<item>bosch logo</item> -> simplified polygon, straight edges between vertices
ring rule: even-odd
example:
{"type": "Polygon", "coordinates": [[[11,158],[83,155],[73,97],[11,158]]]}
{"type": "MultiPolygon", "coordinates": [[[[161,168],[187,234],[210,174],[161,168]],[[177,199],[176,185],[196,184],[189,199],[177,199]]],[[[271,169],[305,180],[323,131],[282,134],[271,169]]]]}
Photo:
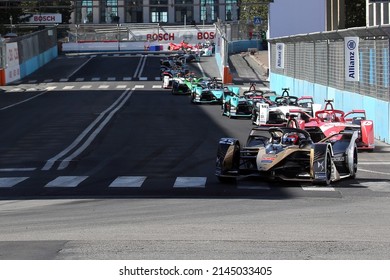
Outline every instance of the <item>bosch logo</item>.
{"type": "Polygon", "coordinates": [[[356,42],[353,40],[351,40],[347,42],[347,48],[350,50],[354,50],[356,47],[356,42]]]}

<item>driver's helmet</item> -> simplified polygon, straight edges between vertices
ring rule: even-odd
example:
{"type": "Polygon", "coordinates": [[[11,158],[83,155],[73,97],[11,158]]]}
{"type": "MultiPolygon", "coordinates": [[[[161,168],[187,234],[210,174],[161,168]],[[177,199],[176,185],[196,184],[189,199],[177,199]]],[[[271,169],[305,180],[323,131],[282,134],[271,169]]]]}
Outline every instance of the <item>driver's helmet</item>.
{"type": "Polygon", "coordinates": [[[296,145],[298,143],[299,137],[297,134],[293,133],[288,133],[284,135],[282,139],[282,144],[287,145],[296,145]]]}

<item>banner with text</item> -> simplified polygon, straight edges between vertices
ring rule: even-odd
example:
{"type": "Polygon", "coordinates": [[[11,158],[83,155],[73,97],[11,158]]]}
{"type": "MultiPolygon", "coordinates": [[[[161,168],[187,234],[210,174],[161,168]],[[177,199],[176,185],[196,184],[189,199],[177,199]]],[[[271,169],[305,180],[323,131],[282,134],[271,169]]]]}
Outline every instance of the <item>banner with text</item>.
{"type": "Polygon", "coordinates": [[[348,81],[359,81],[359,53],[358,49],[359,45],[359,37],[346,37],[344,38],[345,46],[345,80],[348,81]]]}
{"type": "Polygon", "coordinates": [[[279,69],[284,69],[284,52],[285,44],[283,43],[277,43],[276,46],[276,68],[279,69]]]}

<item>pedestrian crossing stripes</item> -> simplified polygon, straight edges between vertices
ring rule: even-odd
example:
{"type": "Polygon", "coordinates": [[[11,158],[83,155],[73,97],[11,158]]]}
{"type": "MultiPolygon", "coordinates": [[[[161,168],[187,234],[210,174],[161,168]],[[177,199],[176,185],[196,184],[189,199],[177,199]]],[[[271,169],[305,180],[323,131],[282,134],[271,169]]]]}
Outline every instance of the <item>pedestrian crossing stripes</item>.
{"type": "MultiPolygon", "coordinates": [[[[119,176],[107,183],[107,187],[112,189],[119,188],[125,189],[126,188],[133,188],[138,189],[145,187],[148,176],[119,176]]],[[[46,188],[79,188],[91,176],[59,176],[48,181],[44,186],[46,188]]],[[[208,181],[206,177],[176,177],[172,182],[171,188],[176,189],[206,189],[208,181]]],[[[273,187],[272,184],[265,182],[259,182],[237,181],[236,187],[238,190],[267,191],[272,191],[273,187]]],[[[14,177],[0,177],[0,189],[8,189],[15,188],[32,177],[16,176],[14,177]]],[[[358,185],[374,192],[390,192],[390,183],[386,182],[381,182],[380,184],[377,182],[365,182],[358,185]]],[[[338,190],[332,186],[317,186],[299,185],[298,189],[308,192],[337,192],[338,190]]]]}

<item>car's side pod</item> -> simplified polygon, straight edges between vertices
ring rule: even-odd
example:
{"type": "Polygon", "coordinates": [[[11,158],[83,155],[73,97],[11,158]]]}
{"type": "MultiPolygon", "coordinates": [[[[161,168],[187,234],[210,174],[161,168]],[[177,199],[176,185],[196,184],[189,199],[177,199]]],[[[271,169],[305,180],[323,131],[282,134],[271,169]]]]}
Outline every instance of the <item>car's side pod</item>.
{"type": "Polygon", "coordinates": [[[216,169],[215,173],[218,178],[219,179],[232,177],[236,177],[239,173],[240,157],[240,144],[238,140],[234,138],[221,138],[219,142],[217,153],[216,164],[216,169]]]}

